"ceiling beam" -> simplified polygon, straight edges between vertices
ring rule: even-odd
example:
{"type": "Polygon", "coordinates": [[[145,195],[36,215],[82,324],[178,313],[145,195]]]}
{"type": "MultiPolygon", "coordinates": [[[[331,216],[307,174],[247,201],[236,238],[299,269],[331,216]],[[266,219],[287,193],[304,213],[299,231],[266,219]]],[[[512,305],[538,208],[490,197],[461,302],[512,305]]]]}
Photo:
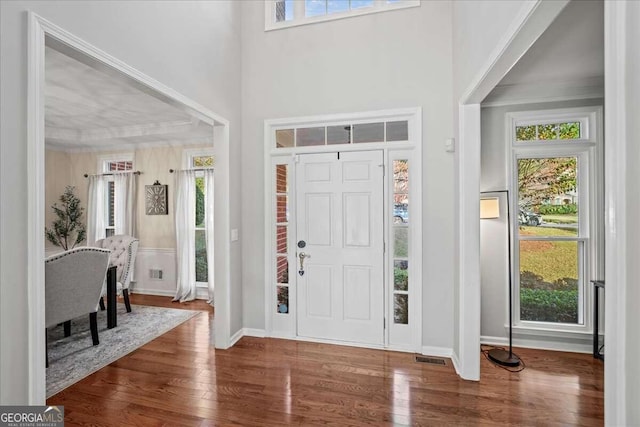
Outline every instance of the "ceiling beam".
{"type": "Polygon", "coordinates": [[[46,126],[45,131],[45,138],[49,140],[88,143],[107,140],[132,138],[144,136],[159,136],[175,134],[183,134],[191,136],[205,136],[213,134],[213,127],[196,120],[190,120],[188,121],[181,121],[114,127],[98,128],[81,130],[46,126]]]}

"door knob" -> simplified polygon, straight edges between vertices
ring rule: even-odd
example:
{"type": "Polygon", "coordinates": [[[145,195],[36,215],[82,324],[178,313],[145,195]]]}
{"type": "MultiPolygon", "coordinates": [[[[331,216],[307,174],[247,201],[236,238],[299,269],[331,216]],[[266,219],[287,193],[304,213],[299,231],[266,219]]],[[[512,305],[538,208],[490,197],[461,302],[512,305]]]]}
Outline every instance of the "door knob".
{"type": "Polygon", "coordinates": [[[304,260],[305,258],[309,258],[311,257],[310,255],[305,253],[306,252],[300,252],[298,256],[299,258],[299,275],[302,276],[304,275],[304,260]]]}

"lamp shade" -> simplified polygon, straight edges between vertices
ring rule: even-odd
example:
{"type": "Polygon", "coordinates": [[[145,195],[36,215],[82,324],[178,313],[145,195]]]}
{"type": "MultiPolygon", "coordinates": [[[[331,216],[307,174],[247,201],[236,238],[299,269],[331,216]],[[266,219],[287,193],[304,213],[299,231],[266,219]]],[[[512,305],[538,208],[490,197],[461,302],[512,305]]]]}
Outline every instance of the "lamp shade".
{"type": "Polygon", "coordinates": [[[484,198],[480,199],[480,219],[494,219],[500,217],[499,212],[499,200],[496,196],[492,198],[484,198]]]}

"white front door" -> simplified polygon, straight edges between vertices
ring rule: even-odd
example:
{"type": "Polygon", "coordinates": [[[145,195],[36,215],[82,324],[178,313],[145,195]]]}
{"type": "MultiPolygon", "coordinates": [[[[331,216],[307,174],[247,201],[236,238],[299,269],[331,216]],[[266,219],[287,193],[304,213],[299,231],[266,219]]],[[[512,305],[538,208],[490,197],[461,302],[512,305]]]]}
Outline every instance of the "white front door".
{"type": "Polygon", "coordinates": [[[298,306],[298,336],[317,338],[382,345],[384,341],[384,296],[383,189],[383,151],[367,151],[300,155],[296,171],[297,233],[296,261],[298,306]],[[306,254],[301,268],[300,254],[306,254]]]}

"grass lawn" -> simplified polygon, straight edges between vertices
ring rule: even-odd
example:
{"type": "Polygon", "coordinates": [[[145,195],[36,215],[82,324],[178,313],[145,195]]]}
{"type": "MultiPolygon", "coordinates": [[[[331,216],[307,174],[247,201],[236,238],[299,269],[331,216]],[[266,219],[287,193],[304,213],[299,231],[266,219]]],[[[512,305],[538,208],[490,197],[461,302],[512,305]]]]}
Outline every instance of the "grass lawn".
{"type": "MultiPolygon", "coordinates": [[[[543,277],[545,282],[553,283],[555,280],[563,278],[578,278],[578,251],[577,242],[521,241],[520,244],[520,272],[528,271],[543,277]]],[[[520,235],[544,236],[575,236],[575,231],[557,228],[520,226],[520,235]]]]}
{"type": "Polygon", "coordinates": [[[578,222],[578,214],[552,214],[546,215],[542,215],[543,221],[548,223],[565,224],[574,224],[578,222]]]}

